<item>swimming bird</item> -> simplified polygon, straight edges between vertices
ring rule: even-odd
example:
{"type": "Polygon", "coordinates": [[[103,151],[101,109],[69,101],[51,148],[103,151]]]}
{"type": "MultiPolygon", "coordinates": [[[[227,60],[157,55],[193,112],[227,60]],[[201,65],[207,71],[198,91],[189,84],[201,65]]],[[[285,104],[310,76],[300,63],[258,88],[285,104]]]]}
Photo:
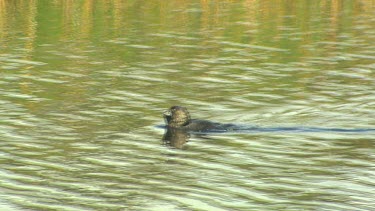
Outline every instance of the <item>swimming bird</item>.
{"type": "Polygon", "coordinates": [[[164,118],[168,128],[175,129],[179,129],[187,131],[193,131],[197,132],[206,131],[226,131],[233,124],[222,124],[214,122],[209,121],[207,120],[191,119],[190,115],[188,111],[185,107],[179,106],[172,106],[172,107],[163,113],[164,118]]]}

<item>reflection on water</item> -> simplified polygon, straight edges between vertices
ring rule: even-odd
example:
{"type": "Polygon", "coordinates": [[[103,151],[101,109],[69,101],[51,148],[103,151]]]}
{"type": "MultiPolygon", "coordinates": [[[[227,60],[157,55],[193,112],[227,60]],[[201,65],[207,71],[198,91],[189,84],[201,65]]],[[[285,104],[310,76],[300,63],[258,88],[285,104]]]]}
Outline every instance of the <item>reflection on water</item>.
{"type": "Polygon", "coordinates": [[[363,134],[370,136],[375,136],[375,129],[352,129],[330,128],[308,127],[279,127],[273,128],[257,127],[237,126],[233,125],[228,130],[214,131],[216,130],[208,131],[189,131],[182,129],[175,128],[171,128],[167,127],[163,136],[162,140],[165,145],[170,146],[176,148],[182,148],[189,140],[192,134],[200,136],[202,138],[213,134],[218,135],[216,134],[233,133],[279,133],[277,134],[286,133],[294,133],[292,134],[301,133],[326,133],[323,135],[327,136],[339,133],[356,134],[354,135],[363,134]]]}
{"type": "Polygon", "coordinates": [[[190,133],[189,133],[186,131],[170,128],[171,129],[166,129],[164,135],[162,139],[164,144],[175,148],[181,148],[189,141],[190,137],[190,133]]]}
{"type": "Polygon", "coordinates": [[[373,206],[374,173],[373,168],[374,132],[375,124],[374,101],[375,59],[374,1],[208,1],[149,1],[18,1],[0,1],[0,209],[5,210],[352,210],[370,210],[373,206]],[[162,110],[176,104],[187,106],[191,111],[192,117],[253,127],[251,132],[247,131],[224,133],[190,134],[179,131],[166,131],[154,126],[162,124],[162,110]]]}

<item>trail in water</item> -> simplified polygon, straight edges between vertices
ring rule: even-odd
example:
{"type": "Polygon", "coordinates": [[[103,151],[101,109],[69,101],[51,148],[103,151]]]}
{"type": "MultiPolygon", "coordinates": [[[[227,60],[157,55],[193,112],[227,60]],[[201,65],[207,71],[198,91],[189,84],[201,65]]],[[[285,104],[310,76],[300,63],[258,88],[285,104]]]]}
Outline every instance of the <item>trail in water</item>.
{"type": "MultiPolygon", "coordinates": [[[[375,129],[369,128],[334,128],[312,127],[302,127],[304,126],[298,127],[262,127],[252,126],[254,127],[243,126],[233,125],[231,124],[226,127],[229,129],[223,130],[218,130],[196,131],[187,131],[185,132],[194,133],[222,133],[233,132],[238,133],[261,132],[325,132],[330,133],[328,132],[339,133],[370,133],[374,132],[375,134],[375,129]]],[[[158,125],[155,127],[160,128],[166,129],[168,128],[164,125],[158,125]]]]}

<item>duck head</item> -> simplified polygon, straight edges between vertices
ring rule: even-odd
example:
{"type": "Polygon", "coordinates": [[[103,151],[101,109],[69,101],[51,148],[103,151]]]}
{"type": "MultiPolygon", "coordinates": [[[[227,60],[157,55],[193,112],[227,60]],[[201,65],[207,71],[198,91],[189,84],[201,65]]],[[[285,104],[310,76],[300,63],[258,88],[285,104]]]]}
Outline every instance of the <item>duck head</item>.
{"type": "Polygon", "coordinates": [[[191,120],[190,115],[188,111],[185,107],[177,106],[172,106],[172,107],[163,113],[163,115],[167,125],[170,127],[176,128],[185,126],[189,124],[191,120]]]}

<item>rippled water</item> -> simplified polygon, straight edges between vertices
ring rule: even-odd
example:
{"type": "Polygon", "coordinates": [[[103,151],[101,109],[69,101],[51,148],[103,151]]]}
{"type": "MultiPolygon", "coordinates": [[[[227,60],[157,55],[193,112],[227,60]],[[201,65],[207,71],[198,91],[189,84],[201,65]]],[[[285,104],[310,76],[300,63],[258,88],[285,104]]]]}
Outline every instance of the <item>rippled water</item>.
{"type": "Polygon", "coordinates": [[[237,1],[190,1],[186,2],[174,1],[131,2],[113,1],[19,1],[0,1],[0,210],[372,210],[375,206],[374,136],[375,120],[375,28],[374,1],[335,1],[331,2],[309,1],[237,1]],[[247,131],[236,133],[177,134],[172,142],[163,140],[164,134],[162,112],[173,105],[187,106],[192,117],[267,129],[263,131],[247,131]],[[281,128],[319,128],[319,130],[285,130],[281,128]],[[346,133],[339,130],[355,130],[346,133]]]}

